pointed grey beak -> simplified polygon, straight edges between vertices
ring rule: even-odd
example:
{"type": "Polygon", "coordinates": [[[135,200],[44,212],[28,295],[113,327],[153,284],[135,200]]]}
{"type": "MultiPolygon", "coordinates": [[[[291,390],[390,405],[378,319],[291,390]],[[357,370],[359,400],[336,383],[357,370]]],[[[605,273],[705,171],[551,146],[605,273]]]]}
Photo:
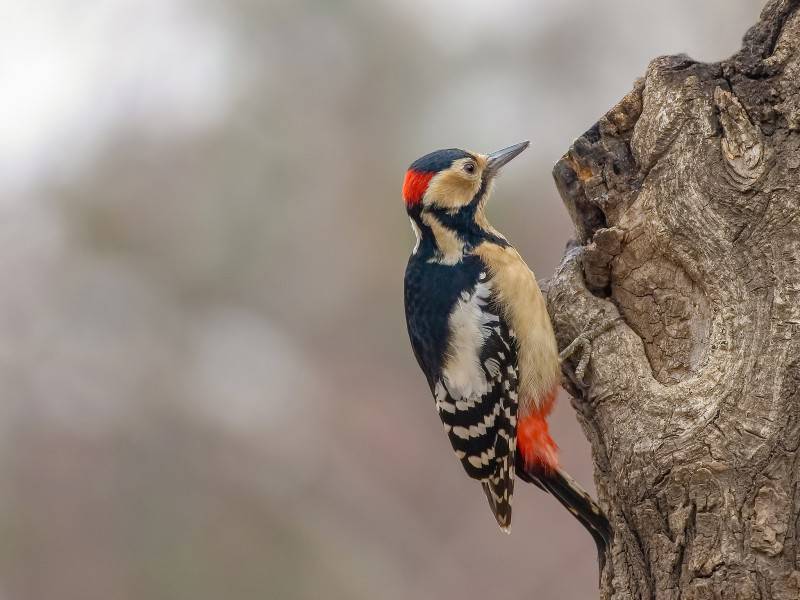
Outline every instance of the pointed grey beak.
{"type": "Polygon", "coordinates": [[[487,165],[484,173],[492,176],[496,175],[500,168],[524,151],[529,145],[530,141],[525,141],[500,150],[499,150],[488,155],[487,165]]]}

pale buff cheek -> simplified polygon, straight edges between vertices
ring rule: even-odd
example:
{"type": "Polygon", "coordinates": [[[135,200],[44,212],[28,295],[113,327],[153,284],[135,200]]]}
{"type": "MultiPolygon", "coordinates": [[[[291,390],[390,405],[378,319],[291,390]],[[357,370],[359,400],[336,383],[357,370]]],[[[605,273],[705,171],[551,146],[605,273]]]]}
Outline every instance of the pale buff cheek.
{"type": "Polygon", "coordinates": [[[494,228],[488,220],[485,211],[485,207],[488,200],[491,196],[493,192],[495,183],[492,179],[488,184],[481,200],[477,212],[476,210],[475,220],[479,227],[504,239],[506,238],[498,231],[494,228]]]}
{"type": "Polygon", "coordinates": [[[469,203],[474,197],[480,187],[480,177],[466,178],[457,171],[449,170],[437,174],[431,180],[423,197],[423,202],[427,205],[456,209],[469,203]]]}

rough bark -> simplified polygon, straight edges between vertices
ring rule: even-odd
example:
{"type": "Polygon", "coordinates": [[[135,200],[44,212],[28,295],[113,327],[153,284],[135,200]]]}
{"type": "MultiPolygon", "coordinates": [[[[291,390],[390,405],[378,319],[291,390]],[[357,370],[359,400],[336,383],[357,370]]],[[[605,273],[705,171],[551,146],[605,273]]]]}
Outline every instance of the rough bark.
{"type": "Polygon", "coordinates": [[[553,170],[557,186],[576,226],[577,242],[570,247],[548,288],[548,304],[561,346],[608,319],[622,317],[620,324],[596,338],[584,384],[571,390],[580,421],[592,445],[598,494],[616,533],[601,580],[601,597],[619,599],[800,599],[800,391],[800,40],[800,0],[773,0],[764,9],[759,23],[746,34],[741,51],[729,60],[709,65],[681,56],[656,58],[633,90],[575,142],[553,170]]]}

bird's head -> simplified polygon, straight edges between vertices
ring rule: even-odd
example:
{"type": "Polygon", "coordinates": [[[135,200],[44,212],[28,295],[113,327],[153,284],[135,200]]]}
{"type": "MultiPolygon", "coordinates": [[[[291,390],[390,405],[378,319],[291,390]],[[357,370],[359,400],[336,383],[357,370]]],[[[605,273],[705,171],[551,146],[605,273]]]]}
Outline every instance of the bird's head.
{"type": "Polygon", "coordinates": [[[481,154],[459,149],[445,149],[432,152],[414,161],[407,170],[403,186],[403,198],[419,240],[424,238],[426,232],[434,234],[434,241],[441,241],[441,236],[435,233],[443,230],[450,240],[456,235],[458,243],[469,243],[469,238],[480,234],[487,229],[496,234],[483,216],[483,207],[493,188],[493,182],[500,169],[529,146],[530,142],[526,141],[489,154],[481,154]]]}

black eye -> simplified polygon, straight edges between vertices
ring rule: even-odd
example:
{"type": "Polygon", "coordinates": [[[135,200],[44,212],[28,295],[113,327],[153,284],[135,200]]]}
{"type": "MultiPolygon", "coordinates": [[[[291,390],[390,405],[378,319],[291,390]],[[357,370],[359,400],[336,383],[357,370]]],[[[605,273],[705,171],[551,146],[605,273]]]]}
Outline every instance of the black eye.
{"type": "Polygon", "coordinates": [[[467,162],[464,166],[464,171],[470,174],[474,173],[476,168],[475,164],[471,162],[467,162]]]}

